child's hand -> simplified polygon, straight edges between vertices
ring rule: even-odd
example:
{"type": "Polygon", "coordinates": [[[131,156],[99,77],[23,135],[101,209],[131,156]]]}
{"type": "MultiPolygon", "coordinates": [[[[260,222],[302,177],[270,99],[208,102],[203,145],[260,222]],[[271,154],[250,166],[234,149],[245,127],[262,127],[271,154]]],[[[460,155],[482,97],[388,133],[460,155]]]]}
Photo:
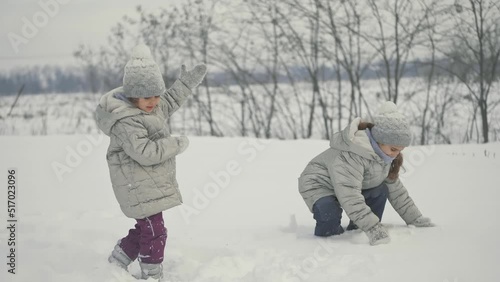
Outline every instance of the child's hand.
{"type": "Polygon", "coordinates": [[[390,238],[387,230],[382,224],[378,223],[377,224],[366,232],[367,236],[368,236],[370,245],[374,246],[375,245],[388,243],[390,242],[390,238]]]}
{"type": "Polygon", "coordinates": [[[179,146],[179,153],[177,154],[180,154],[186,150],[189,145],[189,139],[185,136],[179,136],[181,137],[177,137],[177,141],[179,146]]]}
{"type": "Polygon", "coordinates": [[[432,223],[430,219],[426,217],[421,216],[411,223],[410,224],[410,225],[414,225],[416,227],[434,227],[435,225],[436,224],[432,223]]]}
{"type": "Polygon", "coordinates": [[[188,88],[192,89],[199,85],[202,81],[206,74],[207,70],[207,68],[205,64],[200,64],[196,66],[191,70],[189,71],[188,72],[185,65],[182,65],[181,70],[181,72],[179,78],[188,88]]]}

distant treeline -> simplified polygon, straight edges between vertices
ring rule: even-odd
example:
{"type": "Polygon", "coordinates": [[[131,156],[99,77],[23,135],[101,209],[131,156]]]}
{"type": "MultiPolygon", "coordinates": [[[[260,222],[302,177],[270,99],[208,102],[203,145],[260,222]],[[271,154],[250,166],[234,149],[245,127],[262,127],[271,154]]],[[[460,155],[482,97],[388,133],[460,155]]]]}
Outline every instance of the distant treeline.
{"type": "Polygon", "coordinates": [[[57,66],[36,66],[38,67],[26,68],[19,68],[6,72],[0,73],[0,95],[9,95],[16,94],[23,84],[24,86],[23,93],[35,94],[50,93],[65,93],[86,92],[90,90],[90,87],[88,82],[80,68],[65,68],[57,66]]]}
{"type": "MultiPolygon", "coordinates": [[[[79,67],[66,67],[50,65],[30,67],[18,68],[8,71],[0,72],[0,95],[11,95],[16,94],[22,85],[25,85],[23,93],[35,94],[54,93],[102,92],[112,89],[121,85],[120,79],[116,79],[105,83],[99,79],[97,85],[92,85],[84,69],[79,67]]],[[[232,74],[221,72],[213,72],[208,74],[210,83],[210,86],[233,85],[237,84],[237,82],[232,74]]],[[[428,63],[417,61],[409,63],[403,77],[421,77],[427,75],[428,63]]],[[[298,66],[290,67],[290,73],[292,73],[295,81],[303,81],[307,82],[310,79],[306,68],[298,66]]],[[[320,77],[322,81],[327,81],[336,79],[336,74],[334,69],[327,67],[319,68],[320,77]]],[[[363,75],[362,79],[375,79],[379,78],[379,65],[375,65],[371,68],[366,69],[363,75]]],[[[262,72],[254,74],[255,80],[261,83],[272,82],[268,74],[262,72]]],[[[164,76],[167,85],[173,82],[177,74],[175,71],[164,76]]],[[[278,81],[282,83],[290,83],[289,78],[284,74],[278,76],[278,81]]],[[[343,80],[349,80],[348,76],[345,72],[341,75],[343,80]]],[[[117,77],[120,77],[121,69],[116,70],[117,77]]],[[[450,75],[443,71],[441,75],[450,75]]],[[[444,60],[440,63],[446,64],[444,60]]]]}

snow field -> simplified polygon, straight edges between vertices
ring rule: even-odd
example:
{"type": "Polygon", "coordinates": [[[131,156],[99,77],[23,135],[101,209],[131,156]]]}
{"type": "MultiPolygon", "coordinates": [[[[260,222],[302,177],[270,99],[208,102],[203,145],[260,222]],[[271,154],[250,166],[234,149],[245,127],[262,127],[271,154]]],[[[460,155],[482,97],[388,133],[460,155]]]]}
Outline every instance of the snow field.
{"type": "MultiPolygon", "coordinates": [[[[406,172],[401,178],[421,211],[436,223],[438,227],[425,229],[406,226],[388,203],[383,221],[388,226],[392,241],[388,244],[371,247],[363,231],[354,231],[330,238],[313,237],[314,221],[297,190],[297,178],[309,160],[328,147],[328,141],[312,140],[287,141],[229,138],[190,137],[190,148],[177,158],[177,176],[184,199],[184,205],[164,212],[166,226],[169,230],[164,265],[165,281],[368,281],[372,282],[403,281],[451,282],[474,281],[497,281],[500,271],[497,266],[500,259],[500,222],[497,218],[500,208],[497,202],[500,194],[495,176],[500,166],[500,144],[411,147],[405,150],[406,172]]],[[[105,156],[108,143],[108,137],[76,135],[39,137],[0,137],[0,168],[6,176],[7,169],[16,168],[18,172],[17,205],[17,266],[15,275],[9,274],[5,262],[0,268],[0,281],[136,281],[130,274],[107,263],[107,257],[117,240],[125,235],[135,222],[122,214],[112,192],[105,156]]],[[[7,229],[1,228],[0,247],[2,256],[7,253],[7,229]]],[[[130,273],[139,274],[139,267],[136,261],[130,268],[130,273]]],[[[0,219],[6,224],[6,208],[1,208],[0,219]]],[[[6,203],[7,192],[0,194],[1,207],[6,203]]],[[[344,215],[343,226],[347,225],[348,219],[344,215]]]]}

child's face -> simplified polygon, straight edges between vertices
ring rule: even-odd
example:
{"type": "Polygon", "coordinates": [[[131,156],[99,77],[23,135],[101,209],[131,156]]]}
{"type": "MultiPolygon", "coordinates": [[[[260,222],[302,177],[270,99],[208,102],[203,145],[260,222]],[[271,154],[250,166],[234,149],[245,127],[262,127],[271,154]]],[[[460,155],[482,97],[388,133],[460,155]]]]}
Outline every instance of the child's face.
{"type": "Polygon", "coordinates": [[[405,147],[401,146],[397,146],[384,144],[379,144],[380,147],[383,152],[387,155],[393,158],[397,157],[399,154],[405,147]]]}
{"type": "Polygon", "coordinates": [[[134,102],[135,105],[140,109],[149,113],[152,112],[159,102],[160,100],[160,96],[153,96],[151,97],[141,98],[137,98],[134,102]]]}

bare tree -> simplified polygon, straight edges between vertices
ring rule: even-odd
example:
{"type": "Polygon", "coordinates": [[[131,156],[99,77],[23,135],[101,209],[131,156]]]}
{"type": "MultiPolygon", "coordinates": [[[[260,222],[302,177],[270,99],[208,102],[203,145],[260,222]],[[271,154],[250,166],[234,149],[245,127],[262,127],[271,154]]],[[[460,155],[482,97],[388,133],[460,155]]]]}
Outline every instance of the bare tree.
{"type": "Polygon", "coordinates": [[[340,131],[343,122],[357,116],[370,115],[370,103],[379,98],[370,94],[365,77],[376,63],[381,91],[386,100],[401,101],[404,89],[408,94],[404,96],[419,113],[414,114],[421,129],[419,143],[465,141],[480,139],[487,143],[496,133],[493,109],[500,104],[500,99],[492,95],[494,83],[498,80],[498,63],[500,55],[500,5],[493,0],[455,0],[454,6],[435,0],[283,0],[230,1],[226,0],[187,0],[165,9],[147,11],[139,6],[134,15],[123,17],[112,30],[106,45],[96,49],[81,45],[74,54],[81,62],[93,93],[121,85],[123,68],[129,58],[131,48],[141,41],[149,46],[169,86],[177,77],[181,63],[194,64],[204,61],[209,67],[209,75],[195,91],[194,99],[182,111],[180,124],[174,119],[174,124],[195,133],[221,136],[228,134],[266,138],[309,138],[316,134],[328,139],[336,126],[340,131]],[[449,132],[450,120],[460,106],[456,96],[465,90],[462,99],[469,99],[470,116],[467,130],[449,132]],[[408,91],[402,80],[413,65],[418,66],[420,89],[408,91]],[[449,19],[453,20],[452,30],[442,30],[449,25],[449,19]]]}
{"type": "Polygon", "coordinates": [[[225,85],[220,85],[230,97],[238,103],[240,107],[240,112],[234,116],[239,121],[241,134],[246,137],[250,130],[255,137],[265,137],[270,136],[271,122],[274,111],[275,103],[270,103],[267,101],[270,96],[272,97],[272,90],[267,86],[271,68],[263,65],[269,63],[269,61],[261,58],[267,55],[268,48],[260,46],[256,46],[254,40],[255,32],[261,32],[260,27],[255,30],[250,28],[250,26],[260,26],[254,22],[251,16],[241,24],[238,35],[234,37],[230,34],[226,35],[229,40],[220,41],[217,45],[219,51],[214,54],[213,62],[225,71],[236,85],[239,91],[233,89],[225,85]],[[262,66],[260,70],[256,69],[255,65],[262,66]],[[266,110],[268,106],[271,110],[266,110]]]}
{"type": "Polygon", "coordinates": [[[279,60],[280,52],[280,39],[281,35],[278,26],[278,1],[274,0],[270,1],[259,0],[249,3],[248,7],[252,17],[252,22],[256,23],[258,27],[258,32],[262,37],[266,39],[263,44],[267,54],[263,56],[255,56],[254,58],[259,66],[263,68],[265,74],[262,83],[260,83],[265,93],[269,98],[268,108],[265,114],[266,120],[264,131],[264,135],[267,139],[271,137],[271,126],[276,113],[277,96],[279,91],[279,72],[280,64],[279,60]],[[268,76],[271,83],[270,88],[267,84],[268,76]]]}
{"type": "Polygon", "coordinates": [[[223,87],[228,96],[236,100],[240,107],[240,113],[234,117],[239,120],[241,136],[247,136],[250,128],[255,137],[261,137],[264,130],[265,122],[265,118],[261,109],[262,102],[258,101],[254,88],[252,73],[248,68],[245,58],[249,56],[249,49],[245,43],[235,40],[231,46],[226,45],[229,43],[224,42],[218,45],[221,53],[217,60],[213,62],[218,65],[233,79],[239,90],[238,92],[227,86],[223,87]]]}
{"type": "Polygon", "coordinates": [[[408,63],[412,58],[412,52],[421,40],[426,40],[425,32],[429,27],[426,20],[429,14],[433,12],[437,4],[437,0],[434,0],[430,3],[425,3],[425,0],[386,0],[382,1],[368,0],[368,4],[375,19],[376,23],[376,29],[369,30],[362,35],[371,46],[377,51],[383,63],[380,73],[383,81],[385,85],[382,89],[386,99],[391,100],[397,103],[400,93],[400,82],[407,69],[408,63]]]}
{"type": "MultiPolygon", "coordinates": [[[[428,40],[422,43],[423,47],[430,51],[430,59],[425,61],[417,66],[422,68],[424,71],[419,74],[424,78],[425,84],[425,101],[423,105],[417,105],[418,111],[421,115],[420,125],[421,129],[420,140],[420,145],[428,145],[431,126],[431,122],[428,117],[433,114],[431,104],[431,96],[436,84],[436,73],[437,75],[436,67],[437,45],[442,41],[442,37],[437,30],[437,26],[444,23],[449,17],[449,10],[446,6],[443,10],[439,10],[434,13],[429,14],[425,14],[425,25],[427,26],[425,33],[428,40]]],[[[444,122],[444,113],[441,113],[440,118],[442,124],[444,122]]],[[[438,123],[438,128],[443,125],[438,123]]]]}
{"type": "MultiPolygon", "coordinates": [[[[453,48],[451,52],[444,52],[454,63],[465,67],[460,69],[452,68],[447,69],[451,73],[463,83],[472,99],[470,99],[473,104],[474,114],[478,108],[482,125],[481,127],[482,141],[485,143],[489,142],[489,111],[491,87],[498,78],[498,66],[500,55],[500,6],[497,1],[481,0],[459,1],[457,0],[455,4],[456,10],[456,23],[454,31],[451,35],[451,44],[453,48]]],[[[475,126],[475,116],[469,124],[475,126]]]]}
{"type": "Polygon", "coordinates": [[[288,9],[284,10],[278,10],[278,14],[280,15],[279,24],[280,29],[286,37],[295,56],[299,59],[299,63],[305,68],[311,82],[312,90],[312,100],[309,105],[310,106],[307,137],[312,137],[315,114],[316,98],[322,110],[323,138],[327,139],[331,136],[332,120],[328,109],[330,108],[322,94],[320,85],[321,71],[323,63],[320,59],[322,39],[321,36],[320,11],[323,7],[319,0],[312,0],[305,4],[300,1],[294,0],[288,0],[283,2],[288,5],[288,9]],[[300,30],[300,25],[296,25],[294,21],[305,18],[307,21],[307,28],[300,30]]]}
{"type": "MultiPolygon", "coordinates": [[[[129,25],[128,29],[134,29],[138,31],[138,39],[131,39],[135,42],[143,42],[150,47],[155,59],[159,64],[165,81],[167,85],[171,85],[175,81],[178,76],[179,65],[181,62],[177,58],[181,52],[177,50],[182,37],[178,31],[182,25],[182,19],[180,13],[179,8],[174,6],[169,9],[161,9],[151,12],[146,11],[140,5],[136,9],[138,15],[137,19],[129,17],[124,17],[124,22],[129,25]]],[[[132,38],[133,36],[128,36],[132,38]]]]}
{"type": "MultiPolygon", "coordinates": [[[[364,98],[361,83],[363,74],[371,63],[375,56],[363,50],[363,39],[360,35],[363,24],[368,24],[364,20],[359,10],[359,1],[340,1],[337,6],[332,6],[332,1],[326,1],[325,7],[326,20],[323,24],[335,43],[335,48],[333,53],[328,47],[324,51],[327,57],[341,66],[343,71],[347,74],[350,86],[350,97],[348,122],[354,117],[363,115],[362,107],[364,103],[370,116],[370,108],[364,98]]],[[[340,67],[337,71],[337,80],[339,84],[338,101],[339,129],[342,116],[342,101],[341,74],[340,67]]]]}
{"type": "MultiPolygon", "coordinates": [[[[227,40],[223,40],[217,45],[220,52],[216,52],[213,60],[227,71],[238,86],[240,112],[236,117],[240,122],[240,128],[243,134],[247,134],[247,128],[251,128],[255,136],[269,138],[278,135],[283,137],[292,136],[296,139],[299,133],[304,138],[303,114],[301,94],[295,84],[295,78],[289,66],[289,44],[279,26],[281,17],[278,13],[279,1],[253,1],[248,3],[246,15],[237,14],[240,23],[231,26],[238,32],[226,33],[227,40]],[[284,90],[280,86],[280,80],[285,79],[281,72],[282,69],[291,86],[284,90]],[[292,102],[299,112],[298,118],[292,107],[292,102]],[[245,126],[245,122],[249,123],[250,127],[245,126]]],[[[234,92],[228,89],[227,92],[234,92]]]]}
{"type": "MultiPolygon", "coordinates": [[[[219,6],[224,6],[225,2],[221,0],[199,0],[193,1],[189,0],[182,3],[181,9],[182,13],[182,25],[178,26],[176,32],[181,34],[182,45],[177,46],[188,52],[187,56],[194,60],[209,64],[209,53],[214,50],[215,45],[213,44],[216,30],[220,29],[216,20],[223,21],[225,16],[217,13],[219,6]]],[[[210,87],[210,76],[206,76],[202,83],[202,88],[197,88],[196,91],[204,90],[205,100],[199,94],[193,96],[201,111],[209,126],[210,135],[215,136],[223,136],[223,133],[214,117],[213,99],[210,87]]]]}
{"type": "Polygon", "coordinates": [[[100,90],[101,86],[101,81],[99,77],[97,58],[92,49],[82,44],[78,48],[73,54],[83,65],[84,70],[84,74],[87,80],[90,85],[90,89],[92,93],[96,93],[100,90]]]}

